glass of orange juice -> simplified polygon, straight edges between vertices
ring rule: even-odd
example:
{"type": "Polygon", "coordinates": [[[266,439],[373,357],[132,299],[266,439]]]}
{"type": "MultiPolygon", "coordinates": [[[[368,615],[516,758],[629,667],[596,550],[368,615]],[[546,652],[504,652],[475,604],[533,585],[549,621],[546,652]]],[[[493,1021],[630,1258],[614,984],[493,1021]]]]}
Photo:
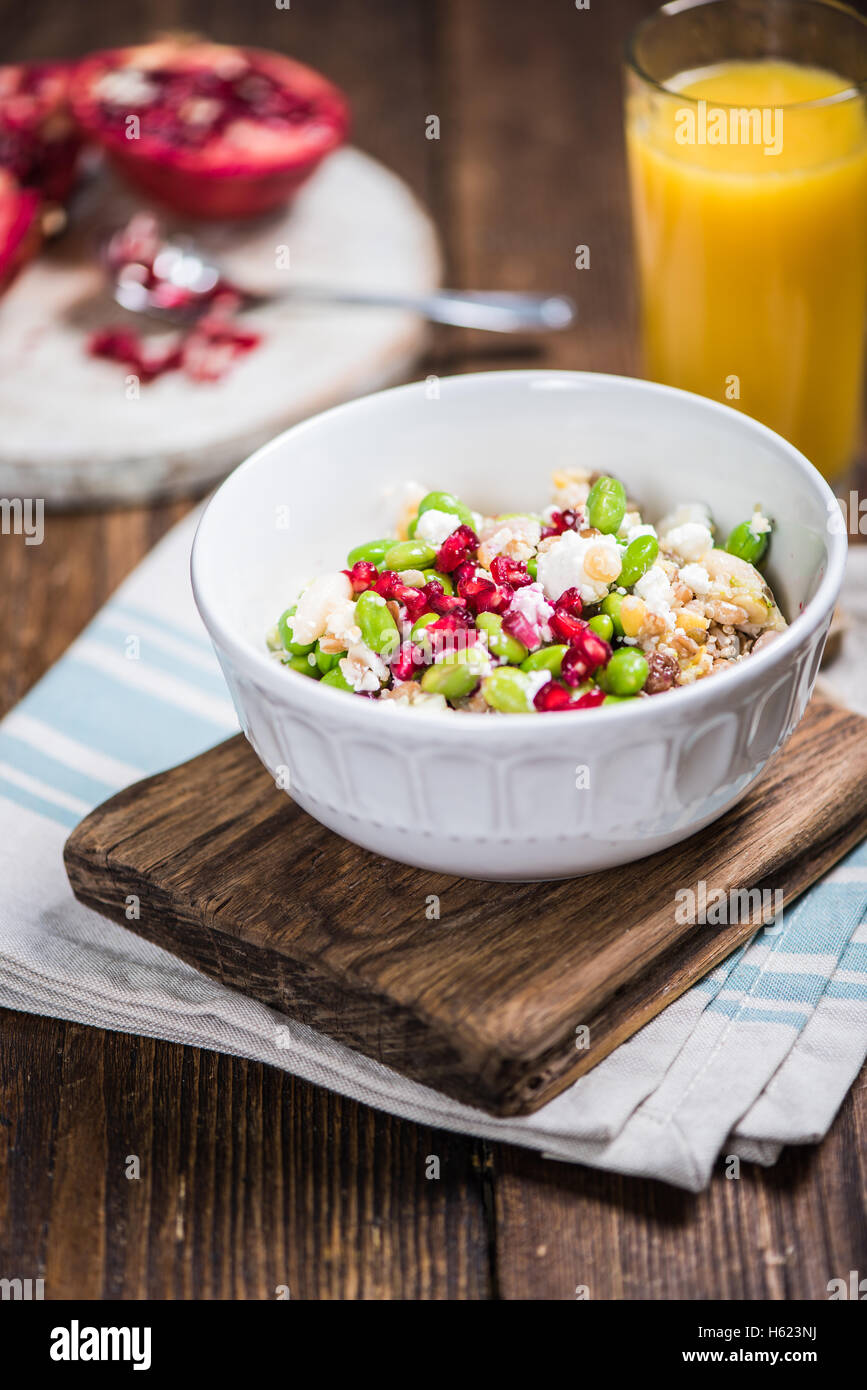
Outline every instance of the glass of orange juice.
{"type": "Polygon", "coordinates": [[[829,478],[838,477],[854,462],[859,434],[867,301],[867,22],[851,9],[825,0],[673,0],[642,23],[630,40],[627,59],[626,126],[646,375],[654,379],[720,399],[763,421],[795,444],[829,478]]]}

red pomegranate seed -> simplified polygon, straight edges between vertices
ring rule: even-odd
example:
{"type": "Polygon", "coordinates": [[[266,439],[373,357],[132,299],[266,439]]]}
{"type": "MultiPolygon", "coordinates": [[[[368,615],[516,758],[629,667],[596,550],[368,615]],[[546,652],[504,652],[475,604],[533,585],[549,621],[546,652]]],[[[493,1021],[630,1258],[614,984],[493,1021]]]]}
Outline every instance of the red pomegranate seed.
{"type": "Polygon", "coordinates": [[[571,707],[572,701],[568,691],[556,681],[552,679],[541,687],[536,693],[534,700],[534,705],[537,711],[544,712],[551,712],[571,707]]]}
{"type": "Polygon", "coordinates": [[[606,665],[612,653],[611,646],[588,626],[575,644],[594,670],[598,667],[606,665]]]}
{"type": "Polygon", "coordinates": [[[402,584],[398,584],[395,588],[394,597],[405,609],[410,622],[415,622],[418,617],[428,609],[429,605],[423,590],[402,584]]]}
{"type": "Polygon", "coordinates": [[[412,678],[419,660],[416,656],[417,649],[410,641],[402,645],[390,664],[391,671],[395,679],[399,681],[405,681],[412,678]]]}
{"type": "Polygon", "coordinates": [[[485,579],[473,577],[458,582],[458,594],[465,600],[474,613],[486,612],[502,613],[507,608],[512,598],[512,591],[485,579]]]}
{"type": "Polygon", "coordinates": [[[531,651],[537,649],[541,644],[541,638],[540,634],[520,611],[514,608],[503,616],[503,630],[520,642],[531,651]]]}
{"type": "Polygon", "coordinates": [[[524,562],[515,560],[503,555],[498,555],[491,562],[491,573],[497,584],[505,584],[517,589],[533,582],[524,562]]]}
{"type": "Polygon", "coordinates": [[[450,535],[446,539],[436,556],[435,567],[440,573],[451,573],[460,564],[469,558],[469,552],[477,550],[479,543],[478,537],[469,526],[461,525],[450,535]]]}
{"type": "Polygon", "coordinates": [[[428,605],[433,611],[442,616],[448,615],[467,616],[467,603],[462,597],[442,593],[429,598],[428,605]]]}
{"type": "Polygon", "coordinates": [[[582,515],[571,509],[567,509],[563,511],[553,511],[550,524],[542,529],[541,539],[560,535],[566,530],[580,530],[582,523],[582,515]]]}
{"type": "Polygon", "coordinates": [[[579,648],[575,646],[570,646],[563,656],[561,668],[561,677],[570,687],[577,687],[589,677],[592,668],[591,664],[579,648]]]}
{"type": "Polygon", "coordinates": [[[476,565],[470,561],[462,561],[451,574],[456,586],[468,579],[474,578],[476,573],[476,565]]]}
{"type": "Polygon", "coordinates": [[[573,587],[564,591],[556,601],[555,605],[555,609],[562,610],[576,618],[581,616],[583,609],[583,602],[579,590],[573,587]]]}
{"type": "Polygon", "coordinates": [[[374,590],[379,594],[388,600],[395,597],[395,592],[397,588],[403,587],[397,572],[386,570],[381,573],[373,586],[374,590]]]}
{"type": "Polygon", "coordinates": [[[552,634],[558,642],[573,643],[579,641],[586,626],[583,621],[557,608],[548,621],[552,634]]]}
{"type": "Polygon", "coordinates": [[[370,562],[360,561],[354,564],[351,569],[343,571],[349,578],[354,592],[357,594],[365,591],[373,586],[379,577],[379,573],[376,567],[370,562]]]}
{"type": "Polygon", "coordinates": [[[595,707],[601,704],[605,698],[605,692],[597,687],[581,696],[573,702],[573,708],[578,709],[582,709],[595,707]]]}

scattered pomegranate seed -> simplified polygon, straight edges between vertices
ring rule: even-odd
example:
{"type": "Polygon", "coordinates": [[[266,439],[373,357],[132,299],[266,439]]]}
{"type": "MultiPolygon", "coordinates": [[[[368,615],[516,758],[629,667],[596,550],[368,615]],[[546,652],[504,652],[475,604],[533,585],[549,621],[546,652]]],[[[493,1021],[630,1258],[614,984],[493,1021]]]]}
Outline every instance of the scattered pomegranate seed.
{"type": "Polygon", "coordinates": [[[364,592],[374,586],[379,576],[377,568],[371,562],[359,561],[352,566],[351,570],[344,570],[350,580],[353,590],[356,594],[364,592]]]}
{"type": "Polygon", "coordinates": [[[550,524],[542,529],[541,539],[559,535],[568,530],[580,530],[583,523],[583,518],[581,514],[571,509],[553,512],[550,524]]]}
{"type": "Polygon", "coordinates": [[[612,653],[611,646],[586,624],[581,635],[574,644],[590,664],[592,669],[606,665],[612,653]]]}
{"type": "Polygon", "coordinates": [[[573,702],[573,708],[578,709],[592,708],[601,704],[605,698],[605,692],[601,689],[597,687],[581,696],[573,702]]]}
{"type": "Polygon", "coordinates": [[[504,584],[516,588],[523,587],[533,582],[524,562],[515,560],[503,555],[498,555],[492,560],[490,568],[493,578],[497,584],[504,584]]]}
{"type": "Polygon", "coordinates": [[[395,590],[403,586],[397,573],[393,571],[386,570],[379,574],[378,578],[373,585],[374,590],[387,600],[396,597],[395,590]]]}
{"type": "Polygon", "coordinates": [[[460,564],[469,558],[469,552],[477,550],[479,543],[478,538],[473,530],[468,526],[463,524],[446,538],[436,557],[435,568],[442,573],[451,573],[460,564]]]}
{"type": "Polygon", "coordinates": [[[555,609],[564,611],[574,617],[580,617],[583,610],[583,601],[579,590],[573,587],[564,591],[556,601],[555,605],[555,609]]]}
{"type": "Polygon", "coordinates": [[[476,565],[470,561],[462,561],[451,574],[456,586],[468,579],[474,578],[476,573],[476,565]]]}
{"type": "Polygon", "coordinates": [[[537,711],[544,712],[551,712],[570,708],[573,702],[567,690],[555,680],[551,680],[542,686],[536,693],[534,697],[534,705],[537,711]]]}
{"type": "Polygon", "coordinates": [[[541,644],[541,636],[537,629],[533,627],[527,619],[519,610],[513,608],[503,616],[503,630],[526,647],[531,651],[536,650],[541,644]]]}
{"type": "Polygon", "coordinates": [[[415,669],[421,660],[421,651],[410,642],[406,642],[402,645],[390,664],[390,669],[396,681],[405,681],[411,679],[415,673],[415,669]]]}
{"type": "Polygon", "coordinates": [[[592,667],[590,662],[581,650],[575,646],[570,646],[563,656],[561,668],[561,677],[570,687],[576,687],[586,680],[591,673],[592,667]]]}
{"type": "Polygon", "coordinates": [[[467,616],[467,604],[464,598],[443,593],[435,594],[428,599],[428,607],[440,615],[454,615],[458,617],[467,616]]]}
{"type": "Polygon", "coordinates": [[[458,594],[465,600],[474,613],[486,612],[500,613],[505,611],[512,599],[512,591],[489,580],[473,577],[458,582],[458,594]]]}
{"type": "Polygon", "coordinates": [[[563,611],[556,609],[548,621],[552,634],[557,641],[571,644],[579,640],[587,624],[563,611]]]}

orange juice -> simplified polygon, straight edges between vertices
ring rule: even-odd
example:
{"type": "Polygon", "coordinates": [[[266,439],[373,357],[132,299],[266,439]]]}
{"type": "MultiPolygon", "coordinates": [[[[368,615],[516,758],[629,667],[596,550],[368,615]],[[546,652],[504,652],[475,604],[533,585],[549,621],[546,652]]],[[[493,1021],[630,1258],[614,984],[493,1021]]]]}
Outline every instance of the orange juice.
{"type": "Polygon", "coordinates": [[[661,86],[635,87],[628,96],[627,132],[647,376],[725,401],[764,422],[792,441],[830,478],[852,463],[859,429],[867,287],[867,113],[863,97],[831,71],[771,59],[734,61],[680,75],[661,86]]]}

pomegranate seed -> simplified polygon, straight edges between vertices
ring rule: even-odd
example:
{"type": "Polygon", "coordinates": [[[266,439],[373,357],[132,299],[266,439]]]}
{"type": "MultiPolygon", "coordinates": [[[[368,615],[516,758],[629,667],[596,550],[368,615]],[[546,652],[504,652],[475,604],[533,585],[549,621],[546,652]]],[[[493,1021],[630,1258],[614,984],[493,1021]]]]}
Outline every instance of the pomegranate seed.
{"type": "Polygon", "coordinates": [[[541,644],[541,638],[540,634],[520,611],[513,608],[503,616],[503,630],[526,647],[531,651],[537,649],[541,644]]]}
{"type": "Polygon", "coordinates": [[[570,646],[563,656],[561,668],[561,677],[570,687],[577,687],[588,678],[591,672],[591,664],[577,646],[570,646]]]}
{"type": "Polygon", "coordinates": [[[574,701],[573,708],[578,709],[591,708],[599,705],[605,700],[605,692],[598,687],[589,691],[574,701]]]}
{"type": "Polygon", "coordinates": [[[593,670],[607,664],[612,652],[610,645],[586,625],[580,637],[574,644],[588,662],[593,670]]]}
{"type": "Polygon", "coordinates": [[[458,586],[458,593],[467,603],[474,613],[491,612],[499,613],[505,611],[511,601],[512,595],[511,591],[488,580],[476,577],[459,581],[458,586]]]}
{"type": "Polygon", "coordinates": [[[452,573],[452,577],[458,587],[466,580],[474,578],[476,573],[476,567],[474,563],[470,561],[462,561],[455,569],[452,573]]]}
{"type": "Polygon", "coordinates": [[[386,570],[379,574],[378,578],[373,585],[374,590],[379,594],[388,600],[394,598],[396,589],[403,587],[397,572],[386,570]]]}
{"type": "Polygon", "coordinates": [[[572,700],[567,690],[555,680],[551,680],[542,686],[537,692],[534,698],[534,705],[537,711],[544,712],[551,712],[568,708],[572,706],[572,700]]]}
{"type": "Polygon", "coordinates": [[[583,601],[581,597],[580,592],[577,588],[569,588],[562,593],[555,603],[555,609],[564,611],[574,617],[580,617],[583,610],[583,601]]]}
{"type": "Polygon", "coordinates": [[[548,620],[551,631],[556,640],[570,644],[580,640],[582,634],[587,625],[579,619],[557,609],[548,620]]]}
{"type": "Polygon", "coordinates": [[[399,583],[395,588],[394,597],[405,609],[410,622],[414,622],[429,606],[423,590],[404,585],[399,583]]]}
{"type": "Polygon", "coordinates": [[[360,561],[354,564],[351,569],[344,571],[350,579],[353,590],[356,594],[363,592],[373,587],[379,577],[379,573],[376,567],[370,562],[360,561]]]}
{"type": "Polygon", "coordinates": [[[458,596],[449,595],[444,593],[430,597],[427,605],[439,615],[467,616],[467,604],[465,600],[458,596]]]}
{"type": "Polygon", "coordinates": [[[491,562],[491,573],[497,584],[505,584],[517,589],[533,582],[524,562],[515,560],[503,555],[498,555],[491,562]]]}
{"type": "Polygon", "coordinates": [[[448,536],[437,554],[435,562],[435,568],[442,573],[450,573],[461,563],[469,558],[469,552],[478,549],[479,541],[474,531],[468,526],[462,524],[452,534],[448,536]]]}
{"type": "Polygon", "coordinates": [[[404,681],[411,679],[419,660],[416,656],[417,649],[410,641],[402,645],[390,664],[390,668],[395,680],[404,681]]]}
{"type": "Polygon", "coordinates": [[[581,514],[571,509],[567,509],[563,511],[554,511],[549,525],[542,529],[541,540],[553,536],[561,535],[566,530],[580,530],[583,520],[581,514]]]}

